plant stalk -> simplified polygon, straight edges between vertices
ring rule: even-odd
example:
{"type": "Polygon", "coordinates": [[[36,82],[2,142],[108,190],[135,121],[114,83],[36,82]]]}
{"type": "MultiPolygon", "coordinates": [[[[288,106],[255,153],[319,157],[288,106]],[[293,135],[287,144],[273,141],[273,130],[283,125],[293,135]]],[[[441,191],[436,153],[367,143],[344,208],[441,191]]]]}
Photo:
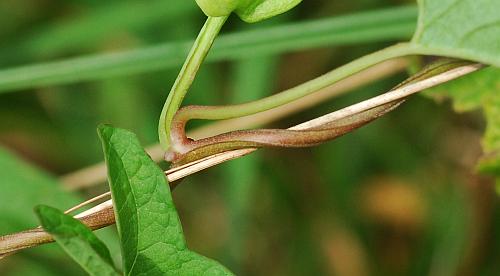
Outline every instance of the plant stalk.
{"type": "MultiPolygon", "coordinates": [[[[194,139],[200,139],[240,129],[247,129],[259,127],[276,121],[290,115],[307,109],[360,87],[403,71],[407,68],[408,62],[403,58],[387,61],[360,72],[317,92],[295,101],[267,111],[248,116],[215,122],[195,129],[187,133],[187,136],[194,139]]],[[[99,163],[62,176],[60,180],[68,190],[74,190],[101,184],[105,182],[107,176],[104,162],[99,163]]],[[[157,144],[146,147],[146,151],[154,161],[159,162],[164,159],[165,152],[159,144],[157,144]]]]}
{"type": "MultiPolygon", "coordinates": [[[[320,120],[324,125],[312,125],[308,123],[306,130],[300,129],[285,130],[281,129],[240,130],[198,140],[192,140],[187,138],[184,131],[186,121],[174,119],[172,135],[173,147],[177,152],[170,151],[165,155],[166,159],[175,165],[188,163],[195,160],[218,153],[238,149],[252,147],[310,147],[333,139],[362,126],[376,119],[397,107],[402,99],[412,94],[422,90],[450,80],[478,69],[483,65],[460,60],[448,59],[443,59],[428,66],[387,93],[347,108],[348,113],[343,113],[342,118],[331,117],[327,120],[320,120]]],[[[211,106],[189,106],[180,110],[180,114],[184,109],[188,113],[193,107],[197,110],[213,110],[211,106]]]]}
{"type": "Polygon", "coordinates": [[[164,150],[168,150],[170,143],[170,125],[173,117],[179,108],[201,65],[212,46],[214,41],[227,19],[227,15],[222,17],[208,17],[196,40],[193,45],[189,54],[169,94],[162,110],[159,122],[159,140],[164,150]]]}
{"type": "Polygon", "coordinates": [[[170,129],[164,134],[168,135],[169,147],[165,156],[168,161],[172,161],[178,159],[180,154],[185,153],[188,149],[187,145],[192,142],[185,136],[185,127],[188,121],[192,119],[218,120],[229,119],[250,115],[269,110],[289,103],[318,91],[348,77],[382,62],[396,58],[420,53],[419,48],[409,43],[400,43],[364,56],[331,71],[321,76],[290,89],[274,95],[254,101],[246,103],[226,106],[190,106],[179,110],[173,114],[169,122],[170,129]]]}
{"type": "MultiPolygon", "coordinates": [[[[450,68],[439,74],[431,77],[426,75],[420,76],[408,84],[387,93],[354,105],[299,125],[289,129],[294,130],[305,130],[320,127],[328,124],[333,121],[345,118],[373,108],[405,98],[412,94],[454,79],[478,70],[483,66],[479,64],[467,64],[460,67],[450,68]]],[[[0,259],[23,249],[32,247],[53,241],[50,235],[39,228],[34,229],[0,237],[0,259]]],[[[246,148],[218,153],[171,170],[167,174],[168,180],[179,179],[207,168],[248,154],[258,149],[255,148],[246,148]]],[[[77,215],[82,222],[94,230],[108,226],[115,223],[113,207],[109,202],[105,202],[93,208],[92,211],[77,215]]],[[[170,182],[172,189],[175,188],[175,182],[170,182]]]]}
{"type": "Polygon", "coordinates": [[[420,54],[419,48],[409,43],[400,43],[364,56],[335,69],[321,76],[297,86],[274,95],[254,101],[242,104],[219,106],[193,106],[189,109],[179,111],[176,117],[179,120],[201,119],[210,120],[219,120],[235,118],[254,114],[274,108],[288,103],[318,91],[352,75],[380,63],[394,58],[412,55],[420,54]]]}

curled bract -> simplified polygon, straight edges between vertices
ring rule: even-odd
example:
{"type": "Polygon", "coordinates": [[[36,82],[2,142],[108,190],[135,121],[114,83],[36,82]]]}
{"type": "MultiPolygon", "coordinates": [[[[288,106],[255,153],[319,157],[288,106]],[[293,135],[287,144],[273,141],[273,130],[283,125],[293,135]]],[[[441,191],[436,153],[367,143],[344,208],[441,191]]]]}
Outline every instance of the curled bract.
{"type": "Polygon", "coordinates": [[[165,153],[165,158],[168,162],[172,162],[174,166],[183,165],[200,159],[208,156],[231,150],[246,148],[279,147],[294,148],[309,147],[321,144],[339,137],[373,121],[398,107],[405,99],[400,99],[354,114],[349,117],[337,119],[325,123],[320,126],[303,129],[270,129],[242,130],[234,131],[198,140],[194,140],[187,138],[184,130],[187,120],[183,117],[194,109],[214,108],[213,107],[193,106],[188,106],[179,110],[173,120],[171,133],[172,137],[173,147],[165,153]]]}
{"type": "Polygon", "coordinates": [[[234,12],[244,21],[251,23],[256,22],[278,15],[287,11],[299,4],[303,0],[195,0],[199,6],[207,16],[216,17],[227,16],[234,12]]]}

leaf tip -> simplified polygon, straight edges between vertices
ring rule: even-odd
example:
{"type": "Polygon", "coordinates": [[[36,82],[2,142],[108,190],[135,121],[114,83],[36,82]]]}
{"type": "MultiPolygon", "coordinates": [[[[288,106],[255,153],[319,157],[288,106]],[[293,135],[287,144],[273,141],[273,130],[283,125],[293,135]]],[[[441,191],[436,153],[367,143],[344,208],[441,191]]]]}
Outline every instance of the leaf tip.
{"type": "Polygon", "coordinates": [[[34,211],[37,216],[40,217],[41,215],[47,207],[46,205],[38,205],[34,207],[34,211]]]}
{"type": "Polygon", "coordinates": [[[108,133],[114,129],[111,125],[107,124],[99,124],[97,128],[97,131],[102,140],[102,138],[105,136],[107,136],[108,133]]]}
{"type": "Polygon", "coordinates": [[[45,216],[43,215],[50,212],[59,211],[58,209],[46,205],[38,205],[34,207],[34,212],[40,217],[45,216]]]}
{"type": "Polygon", "coordinates": [[[63,212],[55,208],[45,205],[38,205],[34,207],[34,211],[40,222],[40,223],[44,229],[45,230],[50,233],[53,226],[57,223],[57,219],[56,218],[63,214],[63,212]]]}

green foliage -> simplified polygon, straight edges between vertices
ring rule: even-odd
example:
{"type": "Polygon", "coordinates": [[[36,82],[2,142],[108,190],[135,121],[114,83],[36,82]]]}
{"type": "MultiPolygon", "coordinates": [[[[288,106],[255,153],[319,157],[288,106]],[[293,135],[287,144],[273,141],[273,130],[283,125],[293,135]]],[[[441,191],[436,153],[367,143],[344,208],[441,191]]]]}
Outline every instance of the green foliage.
{"type": "MultiPolygon", "coordinates": [[[[228,164],[232,170],[219,173],[228,179],[225,185],[229,207],[227,213],[238,223],[229,227],[235,238],[226,239],[225,252],[237,251],[252,267],[253,273],[271,275],[309,274],[326,264],[339,265],[316,247],[327,247],[338,257],[340,246],[349,249],[348,253],[356,252],[356,237],[362,245],[361,256],[368,251],[370,269],[378,270],[378,266],[389,266],[405,255],[404,266],[424,261],[420,272],[412,275],[427,274],[431,266],[433,274],[458,274],[464,256],[475,258],[487,255],[495,265],[498,241],[493,247],[489,237],[494,231],[484,231],[470,234],[467,226],[471,220],[488,223],[498,212],[490,216],[489,209],[479,215],[467,213],[470,190],[444,191],[429,203],[430,224],[417,229],[384,224],[383,220],[378,220],[383,229],[396,229],[413,241],[379,235],[379,227],[371,227],[356,213],[364,201],[359,200],[360,187],[369,178],[396,173],[409,178],[425,171],[425,181],[418,175],[413,180],[434,190],[440,183],[439,176],[451,173],[444,163],[438,175],[428,173],[434,162],[428,160],[430,148],[438,157],[443,134],[434,126],[447,119],[433,105],[414,105],[420,99],[414,98],[399,115],[324,146],[315,152],[324,156],[318,164],[311,164],[308,151],[296,158],[276,152],[266,156],[266,165],[261,168],[248,159],[228,164]],[[335,242],[337,226],[330,230],[323,225],[332,222],[349,224],[352,237],[335,242]],[[481,253],[463,254],[464,245],[480,236],[481,253]],[[409,255],[406,246],[424,244],[426,248],[417,255],[409,255]],[[391,246],[372,246],[380,243],[391,245],[395,240],[399,246],[394,252],[391,246]],[[260,190],[254,196],[249,191],[252,184],[260,190]],[[324,229],[333,242],[321,238],[324,229]],[[283,182],[272,178],[277,175],[285,175],[283,182]],[[257,225],[251,225],[255,217],[259,218],[257,225]],[[345,155],[353,162],[343,162],[345,155]],[[413,134],[419,129],[418,138],[413,134]]],[[[124,244],[124,260],[138,257],[131,275],[153,267],[147,274],[210,274],[213,269],[224,274],[230,273],[218,264],[188,250],[166,181],[142,150],[133,135],[124,131],[100,128],[108,139],[106,145],[110,173],[122,207],[117,215],[124,244]]],[[[393,8],[288,24],[222,35],[206,61],[246,61],[236,81],[242,85],[236,92],[245,94],[261,85],[258,79],[275,76],[260,67],[259,58],[268,61],[283,53],[307,49],[407,39],[414,28],[417,10],[413,6],[393,8]]],[[[152,103],[159,103],[151,91],[164,90],[166,74],[148,76],[147,84],[111,78],[180,66],[192,42],[174,40],[164,44],[118,53],[92,55],[0,71],[0,92],[83,81],[109,79],[94,100],[114,119],[129,121],[129,117],[144,125],[148,123],[141,108],[155,113],[152,103]],[[123,91],[144,91],[138,104],[123,104],[123,91]],[[118,93],[99,94],[106,91],[118,93]]],[[[168,22],[197,26],[198,20],[185,20],[195,1],[155,1],[153,5],[92,1],[106,9],[75,21],[60,21],[44,32],[21,40],[21,46],[12,38],[12,49],[22,48],[29,53],[25,60],[85,53],[82,49],[107,49],[122,38],[129,39],[140,45],[145,42],[135,29],[151,29],[152,36],[162,39],[159,33],[168,29],[189,33],[185,28],[169,28],[168,22]],[[118,37],[106,39],[109,33],[119,33],[118,37]],[[172,9],[158,9],[170,5],[172,9]]],[[[498,65],[498,21],[488,21],[495,17],[494,1],[476,1],[422,0],[419,31],[412,42],[435,53],[473,59],[498,65]],[[463,35],[472,28],[474,33],[463,35]]],[[[34,204],[45,203],[63,208],[73,205],[79,199],[62,191],[54,178],[37,171],[0,150],[0,210],[0,231],[13,232],[35,225],[30,210],[34,204]]],[[[499,88],[499,69],[489,68],[434,90],[435,95],[452,97],[457,110],[465,111],[482,108],[488,123],[483,143],[486,154],[480,165],[480,170],[498,174],[500,97],[494,95],[499,88]]],[[[327,49],[306,54],[312,61],[305,66],[287,56],[284,65],[294,70],[278,74],[281,86],[293,85],[381,46],[360,46],[352,49],[327,49]]],[[[55,113],[47,89],[35,95],[2,95],[3,105],[24,96],[33,98],[37,108],[39,100],[58,126],[57,119],[78,120],[79,131],[84,132],[95,123],[87,118],[79,118],[78,111],[93,113],[83,105],[71,104],[83,97],[96,97],[96,93],[73,93],[96,88],[75,85],[62,92],[69,95],[59,101],[74,118],[55,113]]],[[[326,1],[312,1],[322,16],[325,12],[319,9],[327,7],[333,13],[344,11],[340,7],[351,10],[366,5],[388,5],[391,1],[326,1]]],[[[333,105],[340,107],[387,89],[390,85],[371,85],[360,94],[327,104],[317,114],[331,111],[333,105]]],[[[202,100],[212,103],[228,94],[217,68],[211,68],[210,80],[221,84],[219,89],[209,89],[198,81],[203,90],[215,92],[202,100]]],[[[291,3],[295,1],[261,1],[249,10],[247,21],[271,14],[264,5],[277,9],[276,2],[291,3]]],[[[68,153],[64,146],[51,142],[44,150],[64,157],[64,162],[81,162],[80,158],[68,153]]],[[[68,1],[58,13],[66,14],[73,4],[85,15],[85,1],[68,1]]],[[[49,257],[58,258],[50,251],[36,269],[35,275],[41,275],[49,257]]],[[[76,144],[85,152],[91,152],[89,139],[81,139],[76,144]]],[[[22,262],[16,270],[6,270],[14,275],[27,275],[22,262]]],[[[55,167],[50,156],[45,156],[47,165],[60,173],[68,169],[55,167]]],[[[193,190],[184,198],[191,199],[207,191],[193,190]]],[[[313,9],[307,9],[307,18],[319,16],[313,9]]],[[[33,253],[43,252],[44,247],[31,252],[30,261],[37,261],[33,253]]],[[[220,214],[212,212],[207,220],[220,219],[220,214]]],[[[482,266],[466,264],[477,273],[482,266]]],[[[59,267],[52,267],[53,273],[64,274],[59,267]]],[[[206,95],[195,93],[197,103],[206,95]]],[[[233,0],[211,2],[230,5],[233,0]]],[[[198,218],[193,227],[205,226],[198,218]]],[[[492,204],[480,202],[483,211],[492,204]]],[[[201,244],[208,244],[206,236],[199,238],[201,244]]],[[[248,100],[237,94],[235,102],[248,100]]],[[[398,272],[377,274],[411,275],[398,272]]],[[[234,268],[248,274],[244,266],[234,268]]],[[[41,26],[48,25],[42,21],[34,21],[41,26]]],[[[450,187],[468,184],[452,183],[450,187]]],[[[482,193],[477,198],[488,200],[482,193]]],[[[30,147],[21,148],[30,154],[30,147]]],[[[195,176],[187,181],[197,181],[195,176]]]]}
{"type": "Polygon", "coordinates": [[[500,88],[500,68],[489,67],[480,71],[438,87],[431,90],[428,94],[437,97],[447,97],[452,99],[455,110],[459,112],[463,112],[482,109],[486,119],[487,125],[482,143],[484,152],[484,155],[480,162],[478,167],[480,171],[490,173],[500,177],[500,95],[498,92],[500,88]]]}
{"type": "Polygon", "coordinates": [[[4,149],[0,147],[0,184],[2,188],[0,195],[0,220],[8,223],[0,223],[0,232],[1,234],[23,230],[36,224],[36,220],[32,214],[33,205],[44,204],[48,204],[62,208],[68,208],[78,203],[81,199],[63,190],[55,178],[33,167],[4,149]]]}
{"type": "Polygon", "coordinates": [[[207,16],[217,17],[222,16],[227,16],[231,13],[234,12],[243,20],[250,23],[261,21],[285,12],[291,9],[300,3],[303,0],[195,0],[207,16]]]}
{"type": "Polygon", "coordinates": [[[129,29],[136,32],[158,24],[162,24],[174,22],[196,10],[196,5],[187,1],[178,1],[174,6],[170,1],[156,0],[145,2],[130,0],[128,1],[115,1],[105,2],[103,6],[98,9],[94,12],[87,15],[73,17],[62,22],[58,22],[42,28],[35,33],[24,40],[21,44],[16,46],[20,51],[25,50],[28,56],[52,56],[63,51],[69,51],[77,49],[84,49],[88,47],[92,48],[101,43],[109,34],[129,29]]]}
{"type": "MultiPolygon", "coordinates": [[[[229,220],[231,227],[231,231],[229,235],[226,254],[228,260],[224,260],[224,264],[230,267],[238,275],[244,273],[235,269],[240,267],[244,260],[245,254],[250,246],[245,243],[245,238],[251,224],[252,197],[256,189],[256,184],[259,183],[259,178],[261,171],[259,167],[262,162],[261,157],[258,153],[225,163],[225,172],[223,182],[223,194],[227,205],[229,220]]],[[[265,96],[267,91],[271,90],[273,85],[273,81],[276,75],[278,64],[278,59],[274,57],[264,57],[259,59],[254,58],[242,61],[235,65],[232,87],[234,92],[228,100],[230,102],[243,102],[259,98],[265,96]]]]}
{"type": "MultiPolygon", "coordinates": [[[[3,235],[25,230],[33,227],[37,225],[37,221],[35,216],[33,216],[33,206],[40,204],[49,204],[63,208],[68,208],[80,202],[82,199],[74,195],[63,190],[59,182],[52,176],[38,168],[33,166],[0,146],[0,222],[0,235],[3,235]]],[[[57,247],[50,246],[46,246],[28,254],[20,253],[0,261],[0,275],[60,275],[60,271],[72,274],[79,273],[66,265],[67,259],[63,253],[59,251],[57,247]],[[50,270],[56,263],[59,264],[59,274],[50,270]],[[14,267],[8,268],[9,261],[12,261],[14,267]]]]}
{"type": "Polygon", "coordinates": [[[479,61],[488,64],[492,64],[496,66],[500,66],[500,14],[498,11],[499,4],[498,0],[418,0],[420,9],[418,27],[412,42],[430,49],[435,54],[440,54],[446,56],[452,56],[479,61]]]}
{"type": "Polygon", "coordinates": [[[113,263],[109,251],[104,243],[97,238],[91,230],[78,220],[70,216],[65,214],[57,209],[43,205],[35,207],[35,211],[45,231],[49,233],[64,250],[91,275],[120,275],[113,266],[113,263]]]}
{"type": "Polygon", "coordinates": [[[232,275],[229,271],[218,263],[197,254],[188,249],[182,232],[182,227],[174,205],[166,178],[163,172],[150,158],[141,147],[135,135],[128,131],[103,125],[99,127],[99,134],[101,138],[108,168],[109,183],[112,192],[117,226],[122,245],[122,255],[125,274],[130,275],[146,274],[151,275],[232,275]]]}
{"type": "MultiPolygon", "coordinates": [[[[499,1],[493,0],[419,0],[419,20],[416,32],[412,40],[415,45],[422,46],[430,53],[436,55],[450,56],[477,61],[495,66],[500,68],[500,14],[498,10],[499,1]]],[[[500,86],[500,70],[495,68],[489,68],[470,76],[465,77],[434,90],[437,95],[445,95],[453,99],[454,107],[459,111],[465,111],[482,108],[487,122],[487,126],[482,144],[485,153],[478,166],[480,171],[500,176],[500,97],[498,90],[500,86]]],[[[500,186],[500,177],[497,182],[500,186]]]]}
{"type": "MultiPolygon", "coordinates": [[[[357,13],[349,15],[306,21],[298,23],[289,23],[276,26],[220,35],[206,62],[241,60],[250,57],[262,56],[306,49],[346,45],[404,39],[410,38],[415,28],[417,16],[416,6],[404,6],[357,13]]],[[[162,44],[116,53],[98,54],[67,59],[60,61],[47,62],[0,70],[0,93],[11,92],[17,90],[45,86],[66,84],[84,81],[97,80],[174,68],[181,66],[193,42],[173,41],[162,44]]],[[[51,50],[61,49],[54,46],[51,50]]],[[[79,45],[85,42],[79,39],[79,45]]]]}

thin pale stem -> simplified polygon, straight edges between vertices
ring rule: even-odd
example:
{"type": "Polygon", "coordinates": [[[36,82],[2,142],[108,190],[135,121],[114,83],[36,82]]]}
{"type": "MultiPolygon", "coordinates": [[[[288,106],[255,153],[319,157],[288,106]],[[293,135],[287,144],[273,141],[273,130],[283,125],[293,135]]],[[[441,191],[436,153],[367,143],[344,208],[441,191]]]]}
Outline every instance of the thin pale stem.
{"type": "MultiPolygon", "coordinates": [[[[246,129],[258,127],[271,123],[295,113],[305,110],[326,101],[378,80],[391,76],[406,69],[408,64],[407,60],[403,58],[390,60],[369,68],[310,95],[282,106],[263,112],[247,116],[215,122],[195,129],[187,133],[188,137],[195,139],[200,139],[240,129],[246,129]]],[[[106,167],[103,161],[92,166],[70,173],[61,177],[60,180],[68,190],[72,190],[89,187],[106,182],[106,167]]],[[[158,162],[164,159],[165,152],[159,144],[146,147],[146,152],[150,155],[152,159],[158,162]]]]}
{"type": "MultiPolygon", "coordinates": [[[[363,70],[390,59],[416,54],[420,53],[421,49],[410,43],[400,43],[370,54],[364,56],[353,61],[317,78],[277,94],[271,96],[247,103],[227,106],[190,106],[179,110],[174,116],[170,125],[170,137],[171,145],[165,156],[166,160],[171,161],[178,160],[179,156],[194,148],[188,146],[194,142],[190,140],[185,136],[185,127],[188,121],[192,119],[200,119],[215,120],[228,119],[250,115],[269,110],[294,101],[301,98],[314,93],[363,70]]],[[[243,147],[246,145],[241,145],[237,147],[243,147]]],[[[247,133],[247,135],[252,135],[252,133],[247,133]]]]}
{"type": "Polygon", "coordinates": [[[399,57],[418,54],[420,53],[420,49],[409,43],[400,43],[370,54],[364,56],[335,69],[321,76],[290,89],[274,95],[254,101],[246,103],[233,105],[203,107],[193,106],[189,109],[184,110],[180,110],[176,116],[179,120],[200,119],[213,120],[219,120],[240,117],[258,113],[264,111],[286,104],[318,91],[352,75],[382,62],[399,57]]]}
{"type": "MultiPolygon", "coordinates": [[[[188,120],[194,118],[213,119],[210,114],[223,114],[222,111],[231,110],[234,106],[225,107],[211,106],[189,106],[181,109],[173,119],[171,131],[173,146],[165,155],[166,160],[178,164],[188,163],[194,160],[217,153],[237,149],[251,147],[308,147],[328,141],[365,124],[379,117],[395,107],[387,105],[386,108],[372,113],[359,113],[358,119],[340,124],[331,125],[326,128],[307,131],[273,129],[243,130],[231,132],[199,140],[192,140],[187,138],[184,130],[188,120]]],[[[416,75],[396,87],[395,91],[403,90],[403,96],[407,91],[412,91],[412,84],[422,79],[433,81],[433,76],[468,63],[460,60],[445,60],[434,63],[416,75]]],[[[239,105],[240,110],[253,108],[256,103],[261,104],[274,96],[265,99],[239,105]]],[[[286,94],[290,91],[306,91],[308,85],[301,85],[296,88],[277,94],[278,100],[280,95],[286,94]]],[[[337,75],[335,70],[331,72],[332,77],[327,79],[334,81],[337,75]]],[[[367,111],[378,106],[373,106],[362,111],[367,111]]],[[[390,103],[398,99],[391,100],[384,103],[390,103]]],[[[373,61],[377,59],[372,57],[368,59],[373,61]]],[[[393,93],[385,95],[399,95],[393,93]]]]}
{"type": "MultiPolygon", "coordinates": [[[[412,94],[473,72],[481,68],[481,65],[475,64],[453,68],[430,78],[416,79],[413,83],[406,85],[382,95],[332,113],[299,125],[290,129],[302,130],[319,127],[329,124],[333,118],[335,119],[347,118],[354,114],[358,114],[364,110],[373,106],[382,106],[399,99],[403,99],[412,94]]],[[[172,186],[174,181],[221,163],[249,154],[258,148],[246,148],[219,153],[167,171],[167,178],[172,186]]],[[[23,249],[32,247],[53,241],[50,235],[38,228],[0,237],[0,258],[7,256],[23,249]]],[[[113,207],[110,200],[76,216],[89,227],[94,230],[102,228],[115,223],[113,207]]]]}
{"type": "Polygon", "coordinates": [[[83,207],[96,202],[102,199],[111,197],[111,192],[107,192],[105,193],[88,200],[77,205],[65,211],[64,213],[67,214],[71,213],[83,207]]]}

